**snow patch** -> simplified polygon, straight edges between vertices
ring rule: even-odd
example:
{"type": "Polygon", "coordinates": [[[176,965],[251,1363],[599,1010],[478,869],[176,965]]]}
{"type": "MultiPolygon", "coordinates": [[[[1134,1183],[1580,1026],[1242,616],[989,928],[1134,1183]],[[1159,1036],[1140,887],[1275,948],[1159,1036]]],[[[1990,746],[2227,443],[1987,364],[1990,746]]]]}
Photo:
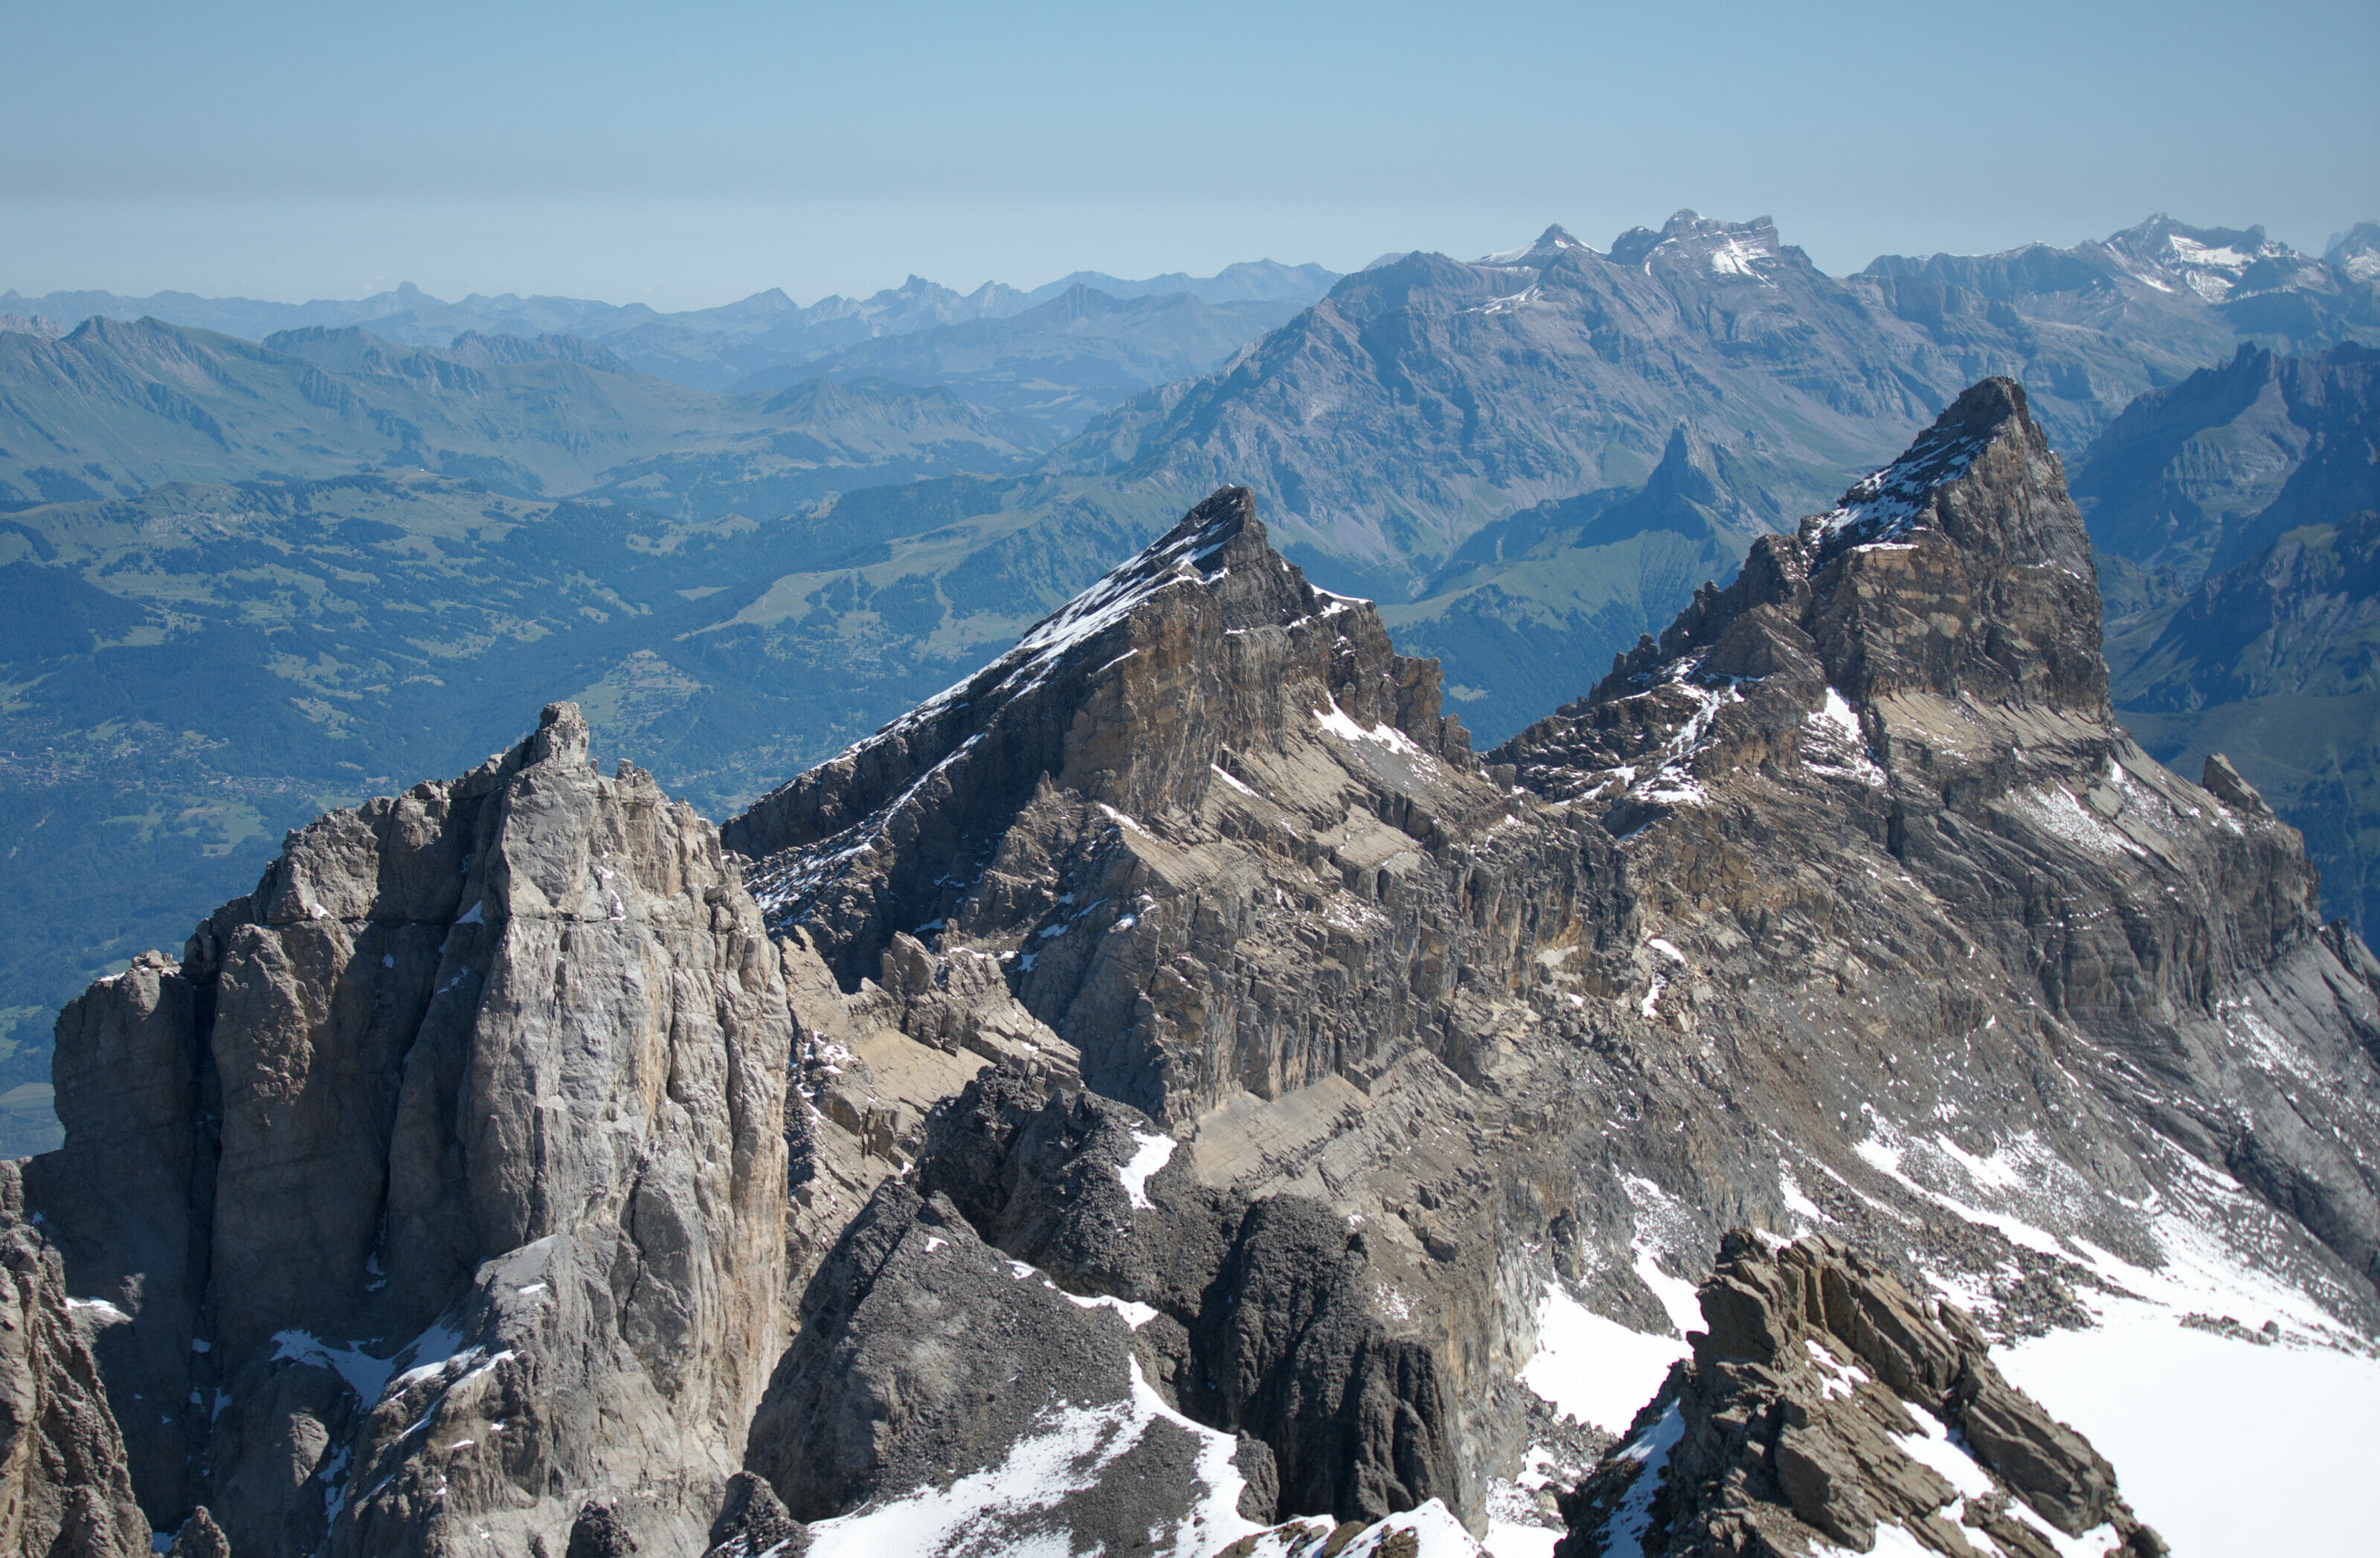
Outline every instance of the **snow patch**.
{"type": "Polygon", "coordinates": [[[304,1331],[285,1330],[273,1334],[273,1361],[291,1359],[324,1368],[338,1373],[367,1406],[377,1403],[394,1368],[394,1361],[375,1357],[357,1348],[334,1347],[304,1331]]]}
{"type": "Polygon", "coordinates": [[[1210,764],[1213,773],[1224,781],[1227,785],[1238,792],[1252,798],[1257,798],[1257,793],[1238,778],[1220,766],[1210,764]]]}
{"type": "Polygon", "coordinates": [[[1517,1376],[1518,1382],[1552,1406],[1558,1416],[1623,1435],[1637,1411],[1656,1394],[1673,1362],[1687,1356],[1688,1348],[1681,1338],[1640,1333],[1586,1308],[1557,1282],[1548,1281],[1537,1308],[1538,1348],[1517,1376]]]}
{"type": "Polygon", "coordinates": [[[131,1317],[110,1301],[100,1298],[83,1298],[68,1297],[66,1302],[70,1314],[79,1313],[103,1323],[130,1323],[131,1317]]]}
{"type": "Polygon", "coordinates": [[[1875,787],[1884,787],[1888,780],[1873,758],[1857,712],[1836,688],[1828,685],[1823,704],[1808,715],[1805,723],[1813,738],[1804,750],[1804,764],[1819,773],[1850,776],[1875,787]]]}
{"type": "Polygon", "coordinates": [[[1023,1533],[1017,1529],[1072,1493],[1087,1490],[1161,1418],[1195,1436],[1199,1447],[1193,1502],[1184,1518],[1169,1532],[1152,1532],[1152,1552],[1172,1558],[1200,1558],[1261,1528],[1237,1514],[1237,1502],[1246,1483],[1232,1465],[1237,1438],[1199,1425],[1166,1406],[1146,1382],[1135,1359],[1130,1361],[1132,1390],[1127,1399],[1094,1406],[1065,1405],[1047,1409],[1037,1418],[1034,1431],[1014,1442],[999,1466],[843,1516],[810,1524],[809,1558],[874,1558],[886,1553],[934,1553],[949,1558],[1067,1558],[1075,1547],[1068,1532],[1051,1530],[1023,1533]]]}
{"type": "Polygon", "coordinates": [[[1667,1459],[1683,1436],[1684,1421],[1680,1406],[1673,1401],[1660,1418],[1617,1452],[1623,1457],[1637,1462],[1643,1467],[1631,1483],[1606,1528],[1605,1558],[1644,1558],[1643,1539],[1651,1524],[1653,1502],[1665,1478],[1667,1459]]]}
{"type": "Polygon", "coordinates": [[[1337,705],[1335,699],[1327,699],[1329,711],[1312,710],[1315,719],[1326,731],[1352,743],[1360,740],[1373,741],[1409,758],[1421,759],[1427,755],[1405,733],[1383,722],[1367,730],[1359,725],[1337,705]]]}
{"type": "Polygon", "coordinates": [[[2118,1468],[2120,1488],[2131,1507],[2180,1553],[2346,1552],[2363,1550],[2371,1537],[2360,1500],[2341,1491],[2364,1485],[2379,1440],[2369,1407],[2380,1395],[2380,1361],[2330,1349],[2263,1346],[2181,1325],[2169,1308],[2115,1299],[2092,1331],[2060,1331],[1994,1351],[2008,1380],[2083,1433],[2118,1468]],[[2208,1476],[2207,1425],[2246,1425],[2223,1438],[2224,1476],[2208,1476]]]}
{"type": "Polygon", "coordinates": [[[1054,1284],[1049,1284],[1052,1288],[1072,1303],[1086,1308],[1111,1308],[1122,1316],[1130,1329],[1136,1331],[1157,1318],[1160,1311],[1153,1307],[1143,1303],[1123,1299],[1111,1295],[1079,1296],[1056,1287],[1054,1284]]]}
{"type": "Polygon", "coordinates": [[[1865,543],[1897,541],[1917,529],[1930,506],[1928,500],[1936,490],[1961,478],[1989,442],[1989,435],[1936,439],[1929,429],[1900,459],[1856,482],[1837,507],[1814,520],[1817,534],[1827,542],[1841,538],[1865,543]]]}
{"type": "Polygon", "coordinates": [[[1147,1195],[1146,1187],[1149,1178],[1161,1170],[1172,1154],[1177,1144],[1171,1135],[1135,1131],[1131,1134],[1137,1149],[1131,1160],[1118,1166],[1116,1171],[1132,1207],[1144,1210],[1153,1209],[1153,1203],[1147,1195]]]}

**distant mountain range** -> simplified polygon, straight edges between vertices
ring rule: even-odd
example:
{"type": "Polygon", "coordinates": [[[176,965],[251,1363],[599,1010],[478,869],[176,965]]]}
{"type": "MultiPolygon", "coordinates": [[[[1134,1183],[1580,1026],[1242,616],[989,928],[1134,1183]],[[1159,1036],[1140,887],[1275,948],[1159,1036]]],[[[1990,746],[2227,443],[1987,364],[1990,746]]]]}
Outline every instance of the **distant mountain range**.
{"type": "Polygon", "coordinates": [[[1027,292],[992,281],[965,295],[917,276],[862,299],[831,295],[805,308],[774,287],[719,307],[663,314],[642,304],[619,305],[562,297],[473,294],[450,304],[407,283],[365,298],[290,304],[165,292],[140,298],[96,291],[54,292],[35,298],[0,292],[0,312],[76,324],[93,315],[131,322],[146,317],[257,341],[288,329],[358,326],[399,344],[443,347],[464,332],[535,336],[563,333],[606,343],[628,365],[692,387],[724,390],[753,374],[812,360],[867,340],[972,321],[1002,319],[1051,301],[1081,285],[1120,299],[1181,294],[1211,303],[1306,304],[1324,295],[1339,275],[1318,265],[1290,266],[1268,260],[1233,264],[1207,278],[1176,273],[1135,281],[1082,271],[1027,292]]]}
{"type": "MultiPolygon", "coordinates": [[[[1421,253],[1390,259],[1338,282],[1330,296],[1207,376],[1140,395],[1026,474],[977,492],[967,534],[925,529],[861,572],[874,586],[954,570],[1003,576],[1013,595],[1047,608],[1090,578],[1090,559],[1227,481],[1255,489],[1283,550],[1330,588],[1378,598],[1403,646],[1442,658],[1459,710],[1492,738],[1563,695],[1580,664],[1597,665],[1663,623],[1702,577],[1726,578],[1752,531],[1829,505],[1850,474],[1878,465],[1967,382],[1998,372],[2022,379],[2058,447],[2079,452],[2140,394],[2231,356],[2244,338],[2289,352],[2380,337],[2373,283],[2350,274],[2362,240],[2343,240],[2325,260],[2294,257],[2256,230],[2189,229],[2160,216],[2101,243],[1973,260],[1880,261],[1857,277],[1826,277],[1766,219],[1729,224],[1682,212],[1658,229],[1633,228],[1602,253],[1557,226],[1528,247],[1469,262],[1421,253]],[[1621,529],[1682,426],[1713,502],[1693,520],[1621,529]]],[[[979,639],[954,610],[946,635],[979,639]]]]}
{"type": "Polygon", "coordinates": [[[880,335],[819,358],[761,370],[735,385],[741,391],[772,390],[808,379],[878,378],[901,383],[946,386],[982,405],[1013,414],[1044,432],[1052,444],[1081,431],[1086,422],[1145,390],[1204,372],[1298,312],[1304,304],[1283,300],[1208,300],[1190,290],[1115,294],[1080,283],[1023,312],[880,335]]]}

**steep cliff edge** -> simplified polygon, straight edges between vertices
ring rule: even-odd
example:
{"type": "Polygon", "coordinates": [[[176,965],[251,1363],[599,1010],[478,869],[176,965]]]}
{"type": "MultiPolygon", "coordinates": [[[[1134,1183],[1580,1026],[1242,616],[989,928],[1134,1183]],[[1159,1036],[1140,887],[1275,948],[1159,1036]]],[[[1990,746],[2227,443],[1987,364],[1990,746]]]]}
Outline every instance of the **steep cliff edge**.
{"type": "Polygon", "coordinates": [[[631,767],[606,780],[588,767],[585,722],[559,704],[531,738],[468,775],[327,816],[293,837],[257,891],[202,924],[178,965],[155,955],[93,987],[61,1019],[57,1067],[66,1147],[28,1165],[28,1193],[62,1248],[68,1287],[113,1307],[95,1345],[143,1506],[161,1528],[204,1502],[239,1552],[445,1551],[494,1531],[524,1550],[600,1498],[625,1528],[674,1546],[707,1530],[774,1349],[783,1282],[783,1079],[792,1029],[779,956],[705,823],[631,767]]]}
{"type": "Polygon", "coordinates": [[[130,1558],[149,1551],[149,1526],[134,1498],[121,1436],[107,1404],[89,1333],[115,1317],[103,1304],[70,1298],[61,1257],[27,1212],[19,1162],[0,1163],[0,1552],[63,1558],[130,1558]]]}

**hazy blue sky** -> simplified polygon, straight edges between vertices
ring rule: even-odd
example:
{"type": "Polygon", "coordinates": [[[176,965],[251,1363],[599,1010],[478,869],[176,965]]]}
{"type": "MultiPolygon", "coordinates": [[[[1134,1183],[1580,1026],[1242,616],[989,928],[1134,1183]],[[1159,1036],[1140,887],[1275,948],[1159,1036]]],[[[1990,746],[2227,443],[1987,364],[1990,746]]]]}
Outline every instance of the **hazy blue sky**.
{"type": "Polygon", "coordinates": [[[914,272],[965,288],[992,277],[1028,286],[1080,266],[1134,275],[1264,256],[1352,269],[1385,250],[1425,247],[1467,255],[1523,242],[1557,219],[1594,244],[1683,206],[1737,219],[1767,213],[1828,271],[1853,271],[1879,251],[1976,250],[2101,236],[2160,209],[2199,225],[2258,223],[2303,248],[2380,209],[2380,7],[2374,0],[1841,5],[1060,5],[376,6],[0,0],[9,68],[0,101],[0,286],[348,298],[409,279],[438,294],[535,290],[688,308],[780,285],[797,298],[874,290],[914,272]]]}

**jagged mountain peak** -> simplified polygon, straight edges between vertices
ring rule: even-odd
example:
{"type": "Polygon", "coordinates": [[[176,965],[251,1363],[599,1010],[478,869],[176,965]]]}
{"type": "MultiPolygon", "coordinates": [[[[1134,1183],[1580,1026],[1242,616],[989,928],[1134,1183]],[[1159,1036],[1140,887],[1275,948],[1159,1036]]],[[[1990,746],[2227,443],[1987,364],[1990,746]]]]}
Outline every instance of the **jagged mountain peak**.
{"type": "MultiPolygon", "coordinates": [[[[1955,501],[1961,483],[1996,444],[2007,444],[2015,464],[2054,460],[2046,434],[2031,416],[2024,389],[2013,380],[1990,377],[1964,391],[1895,461],[1854,484],[1832,511],[1803,520],[1804,537],[1816,545],[1814,562],[1851,547],[1901,542],[1919,529],[1938,529],[1965,545],[2023,553],[2029,561],[2087,562],[2087,539],[2079,523],[2069,523],[2053,500],[2024,517],[2033,521],[2021,534],[1988,533],[1977,528],[1955,501]]],[[[1981,472],[1981,481],[2023,480],[2010,469],[1981,472]]]]}
{"type": "MultiPolygon", "coordinates": [[[[2155,765],[2058,671],[2090,581],[2009,542],[2073,521],[2021,396],[1985,383],[1945,415],[1907,527],[1882,542],[1771,535],[1621,676],[1483,768],[1439,710],[1436,664],[1397,656],[1368,603],[1316,590],[1270,545],[1246,490],[1225,488],[965,684],[779,791],[718,835],[633,767],[597,776],[573,708],[472,774],[363,804],[296,834],[273,876],[200,926],[181,960],[149,955],[78,1002],[59,1037],[65,1150],[27,1168],[21,1217],[0,1171],[0,1235],[62,1275],[10,1268],[42,1309],[0,1377],[18,1399],[115,1417],[152,1529],[211,1515],[239,1552],[757,1552],[809,1537],[835,1551],[1003,1552],[1052,1535],[1186,1557],[1315,1549],[1435,1554],[1412,1530],[1484,1522],[1495,1478],[1565,1434],[1550,1406],[1661,1454],[1670,1512],[1790,1520],[1854,1547],[1886,1525],[2038,1552],[2021,1503],[2064,1535],[2122,1526],[2103,1462],[1988,1373],[2003,1348],[2106,1310],[2361,1354],[2380,1321],[2380,1197],[2361,1146],[2380,1132],[2378,965],[2350,934],[2319,929],[2300,842],[2220,765],[2198,788],[2155,765]],[[1699,1325],[1681,1296],[1720,1252],[1699,1325]]],[[[25,1456],[0,1481],[47,1542],[69,1463],[25,1456]]],[[[1638,1535],[1658,1484],[1621,1466],[1603,1507],[1638,1535]]]]}
{"type": "Polygon", "coordinates": [[[1656,499],[1675,497],[1707,505],[1722,499],[1715,458],[1709,442],[1682,421],[1672,430],[1662,455],[1644,487],[1645,497],[1656,499]]]}
{"type": "Polygon", "coordinates": [[[1576,1549],[1667,1558],[1718,1552],[1853,1550],[1946,1553],[2084,1552],[2127,1558],[2165,1558],[2167,1544],[2119,1496],[2114,1470],[2088,1442],[2008,1382],[1991,1360],[1987,1342],[1958,1307],[1912,1296],[1887,1271],[1820,1235],[1771,1249],[1749,1230],[1730,1231],[1717,1270],[1696,1295],[1706,1329],[1694,1336],[1694,1355],[1640,1415],[1634,1430],[1563,1503],[1576,1549]]]}
{"type": "Polygon", "coordinates": [[[1490,266],[1532,265],[1539,268],[1566,252],[1576,251],[1592,255],[1595,250],[1558,224],[1548,225],[1533,243],[1513,250],[1484,255],[1475,263],[1490,266]]]}
{"type": "Polygon", "coordinates": [[[2372,282],[2380,279],[2380,222],[2360,222],[2342,234],[2337,235],[2325,248],[2325,260],[2341,269],[2353,282],[2372,282]]]}
{"type": "Polygon", "coordinates": [[[30,335],[47,339],[59,339],[67,334],[67,327],[59,322],[45,315],[38,314],[23,315],[0,310],[0,331],[30,335]]]}
{"type": "Polygon", "coordinates": [[[2155,275],[2135,274],[2158,286],[2178,283],[2207,303],[2219,303],[2249,281],[2252,269],[2268,262],[2305,261],[2291,246],[2269,239],[2261,225],[2242,229],[2194,227],[2160,213],[2130,228],[2109,236],[2105,247],[2137,265],[2152,268],[2155,275]]]}
{"type": "Polygon", "coordinates": [[[1961,394],[1900,458],[1854,485],[1833,510],[1805,518],[1794,536],[1761,536],[1728,590],[1707,585],[1661,636],[1620,657],[1590,701],[1630,697],[1682,675],[1682,666],[1733,676],[1815,652],[1826,686],[1856,702],[1910,691],[1997,702],[2034,699],[2103,719],[2107,710],[2095,569],[2083,523],[2065,489],[2062,469],[2015,382],[1988,378],[1961,394]],[[1781,634],[1780,616],[1799,625],[1781,634]]]}
{"type": "Polygon", "coordinates": [[[1440,713],[1437,665],[1396,657],[1372,603],[1319,590],[1272,548],[1246,488],[1222,488],[1155,542],[1027,631],[1007,654],[826,762],[782,786],[722,828],[727,846],[754,859],[749,880],[774,924],[803,927],[847,978],[866,973],[891,937],[914,926],[967,923],[990,912],[981,890],[1002,832],[1049,786],[1094,809],[1129,818],[1196,811],[1214,782],[1220,753],[1282,748],[1321,728],[1366,734],[1426,764],[1470,762],[1467,735],[1440,713]]]}
{"type": "Polygon", "coordinates": [[[1706,218],[1689,207],[1674,213],[1658,231],[1639,225],[1614,239],[1608,257],[1617,264],[1649,268],[1658,263],[1682,263],[1723,275],[1741,275],[1763,280],[1782,251],[1773,219],[1761,215],[1742,224],[1706,218]]]}

